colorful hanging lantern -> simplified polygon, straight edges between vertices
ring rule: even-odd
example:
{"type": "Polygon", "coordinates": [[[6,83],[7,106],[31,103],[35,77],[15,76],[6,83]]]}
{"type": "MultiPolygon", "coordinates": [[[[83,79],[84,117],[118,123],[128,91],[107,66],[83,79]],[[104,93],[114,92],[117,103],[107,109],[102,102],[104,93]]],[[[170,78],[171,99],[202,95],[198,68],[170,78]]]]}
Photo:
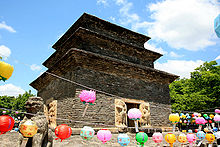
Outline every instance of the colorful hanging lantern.
{"type": "Polygon", "coordinates": [[[218,127],[219,129],[220,116],[219,114],[217,114],[215,115],[213,120],[217,123],[218,123],[218,127]]]}
{"type": "Polygon", "coordinates": [[[220,110],[219,109],[215,109],[215,113],[218,114],[220,114],[220,110]]]}
{"type": "Polygon", "coordinates": [[[209,115],[210,119],[213,119],[215,117],[213,116],[215,115],[211,114],[209,115]]]}
{"type": "Polygon", "coordinates": [[[176,136],[174,134],[170,133],[169,133],[165,135],[165,141],[170,144],[170,147],[173,147],[173,143],[177,142],[176,141],[176,136]]]}
{"type": "Polygon", "coordinates": [[[102,140],[103,144],[110,140],[112,136],[111,132],[109,130],[105,129],[102,129],[98,131],[97,133],[97,137],[101,142],[102,140]]]}
{"type": "Polygon", "coordinates": [[[162,133],[158,132],[155,132],[152,137],[153,137],[153,141],[156,143],[161,143],[163,139],[163,137],[162,133]]]}
{"type": "Polygon", "coordinates": [[[126,146],[130,143],[130,139],[128,135],[126,134],[119,134],[117,140],[118,138],[118,143],[122,146],[126,146]]]}
{"type": "Polygon", "coordinates": [[[136,108],[133,108],[128,111],[128,115],[129,119],[134,120],[135,124],[135,127],[137,133],[138,131],[138,121],[136,120],[140,120],[140,119],[142,115],[141,111],[140,110],[136,108]]]}
{"type": "Polygon", "coordinates": [[[185,134],[181,133],[178,137],[177,139],[181,144],[182,142],[182,144],[187,142],[187,138],[185,134]]]}
{"type": "Polygon", "coordinates": [[[61,140],[61,142],[65,139],[69,138],[71,136],[72,132],[71,126],[70,128],[67,124],[62,124],[58,126],[57,126],[55,130],[55,135],[59,138],[54,139],[57,140],[60,138],[61,140]]]}
{"type": "MultiPolygon", "coordinates": [[[[178,123],[180,119],[179,114],[175,113],[177,114],[170,114],[169,116],[169,120],[172,122],[173,126],[173,132],[175,132],[175,127],[177,123],[178,123]]],[[[183,114],[182,116],[184,116],[183,114]]]]}
{"type": "Polygon", "coordinates": [[[214,23],[214,28],[217,36],[220,38],[220,14],[215,18],[214,23]]]}
{"type": "Polygon", "coordinates": [[[206,121],[203,117],[198,117],[197,119],[196,117],[195,123],[198,124],[199,124],[199,130],[203,129],[202,128],[202,125],[205,125],[206,121]]]}
{"type": "Polygon", "coordinates": [[[195,129],[196,134],[199,130],[197,129],[195,129]]]}
{"type": "Polygon", "coordinates": [[[215,138],[214,134],[210,133],[207,133],[205,139],[206,137],[206,140],[210,143],[208,144],[212,144],[215,140],[215,138]]]}
{"type": "Polygon", "coordinates": [[[25,121],[23,124],[21,124],[19,129],[21,133],[24,137],[33,137],[37,132],[38,128],[35,122],[30,120],[25,121]]]}
{"type": "Polygon", "coordinates": [[[204,139],[205,139],[206,134],[202,131],[200,131],[196,133],[196,135],[200,140],[200,141],[197,146],[200,146],[203,140],[204,139]]]}
{"type": "Polygon", "coordinates": [[[84,118],[86,111],[87,110],[89,105],[94,105],[94,103],[96,99],[96,92],[92,90],[88,91],[86,90],[82,90],[79,96],[79,97],[82,103],[83,101],[83,104],[86,104],[86,106],[84,110],[82,118],[83,116],[84,118]]]}
{"type": "Polygon", "coordinates": [[[81,130],[80,135],[83,139],[84,140],[89,140],[94,137],[95,132],[93,128],[86,126],[84,126],[81,130]]]}
{"type": "Polygon", "coordinates": [[[147,134],[143,132],[140,132],[136,134],[136,140],[138,143],[136,144],[143,146],[144,146],[144,142],[145,144],[148,140],[148,135],[147,134]]]}
{"type": "Polygon", "coordinates": [[[13,66],[12,66],[9,64],[2,61],[0,61],[0,80],[3,80],[4,82],[10,78],[12,74],[14,69],[13,66]]]}
{"type": "Polygon", "coordinates": [[[14,119],[11,117],[7,115],[3,115],[1,116],[0,117],[0,135],[3,134],[4,134],[9,131],[13,129],[14,123],[14,119]]]}
{"type": "Polygon", "coordinates": [[[187,135],[187,139],[190,144],[191,147],[193,146],[193,144],[196,140],[196,135],[192,133],[188,133],[187,135]]]}
{"type": "Polygon", "coordinates": [[[217,127],[213,127],[213,131],[216,132],[218,131],[218,128],[217,127]]]}

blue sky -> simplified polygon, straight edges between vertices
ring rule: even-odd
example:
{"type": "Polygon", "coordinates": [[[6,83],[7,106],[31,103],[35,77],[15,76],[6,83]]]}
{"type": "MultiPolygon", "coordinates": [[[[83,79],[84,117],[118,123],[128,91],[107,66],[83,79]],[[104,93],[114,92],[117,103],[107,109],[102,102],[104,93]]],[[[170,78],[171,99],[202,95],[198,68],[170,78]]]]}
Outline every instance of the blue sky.
{"type": "Polygon", "coordinates": [[[202,64],[202,62],[216,60],[220,64],[220,38],[217,37],[214,31],[214,19],[220,12],[220,2],[216,0],[159,0],[155,1],[151,0],[88,0],[73,0],[41,0],[35,1],[25,0],[15,1],[9,0],[5,1],[1,0],[0,3],[0,54],[4,55],[4,61],[14,66],[14,72],[11,78],[5,82],[0,82],[0,95],[17,95],[30,89],[36,94],[35,90],[28,85],[47,69],[41,65],[54,51],[51,46],[58,40],[61,35],[65,33],[70,26],[85,12],[132,30],[146,35],[151,37],[151,40],[144,45],[147,48],[161,53],[165,55],[155,62],[155,68],[162,70],[188,78],[192,70],[202,64]]]}

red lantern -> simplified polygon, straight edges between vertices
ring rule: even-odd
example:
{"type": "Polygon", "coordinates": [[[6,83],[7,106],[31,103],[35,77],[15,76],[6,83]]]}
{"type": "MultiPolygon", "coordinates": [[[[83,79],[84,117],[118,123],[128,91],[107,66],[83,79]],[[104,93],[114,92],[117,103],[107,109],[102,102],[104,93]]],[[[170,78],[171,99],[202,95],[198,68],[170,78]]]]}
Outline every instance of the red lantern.
{"type": "Polygon", "coordinates": [[[207,121],[211,124],[212,122],[212,120],[207,121]]]}
{"type": "Polygon", "coordinates": [[[70,127],[65,124],[60,124],[62,125],[57,126],[55,130],[55,135],[59,138],[54,139],[57,140],[60,138],[62,143],[62,139],[63,140],[70,137],[72,133],[72,131],[71,127],[70,127]]]}
{"type": "Polygon", "coordinates": [[[8,131],[12,130],[14,125],[14,119],[11,117],[7,115],[3,115],[1,116],[0,117],[0,135],[3,134],[4,134],[8,131]]]}
{"type": "Polygon", "coordinates": [[[196,134],[198,131],[198,129],[195,129],[196,134]]]}

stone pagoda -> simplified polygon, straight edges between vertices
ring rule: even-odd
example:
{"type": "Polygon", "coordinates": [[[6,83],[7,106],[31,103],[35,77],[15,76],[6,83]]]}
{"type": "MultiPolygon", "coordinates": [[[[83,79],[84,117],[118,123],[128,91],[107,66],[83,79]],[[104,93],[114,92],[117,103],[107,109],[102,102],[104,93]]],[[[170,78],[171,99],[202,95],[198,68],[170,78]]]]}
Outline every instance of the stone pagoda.
{"type": "Polygon", "coordinates": [[[139,127],[143,128],[152,127],[168,127],[170,123],[168,117],[171,112],[171,102],[169,92],[169,84],[179,77],[163,71],[158,70],[154,68],[154,61],[161,57],[162,55],[144,48],[144,43],[150,39],[150,37],[137,33],[117,25],[111,23],[91,15],[84,13],[67,31],[53,46],[56,51],[42,64],[49,69],[30,84],[30,85],[38,91],[37,95],[44,99],[45,106],[44,110],[49,122],[50,126],[55,127],[60,124],[65,123],[72,127],[79,128],[85,125],[96,127],[103,127],[125,128],[134,127],[134,122],[128,119],[127,115],[127,111],[132,108],[136,108],[140,109],[142,113],[142,117],[139,122],[139,127]],[[86,114],[83,118],[82,116],[85,106],[80,100],[78,96],[82,90],[89,90],[78,85],[74,84],[75,82],[112,95],[104,94],[97,91],[95,105],[88,107],[86,114]]]}

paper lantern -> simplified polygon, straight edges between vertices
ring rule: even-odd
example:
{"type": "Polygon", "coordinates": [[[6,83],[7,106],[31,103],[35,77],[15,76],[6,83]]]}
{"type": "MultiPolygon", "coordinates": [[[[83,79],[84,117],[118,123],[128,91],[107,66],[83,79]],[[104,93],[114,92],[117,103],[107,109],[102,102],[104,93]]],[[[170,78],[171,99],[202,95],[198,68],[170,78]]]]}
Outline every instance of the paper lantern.
{"type": "Polygon", "coordinates": [[[206,134],[202,131],[198,131],[196,134],[197,137],[201,140],[205,139],[206,134]]]}
{"type": "Polygon", "coordinates": [[[212,120],[207,121],[211,124],[212,122],[212,120]]]}
{"type": "Polygon", "coordinates": [[[218,114],[220,114],[220,110],[219,109],[215,109],[215,113],[218,114]]]}
{"type": "Polygon", "coordinates": [[[215,115],[211,114],[209,115],[210,119],[213,119],[215,117],[213,116],[215,115]]]}
{"type": "Polygon", "coordinates": [[[198,117],[195,121],[195,123],[200,125],[204,125],[206,121],[205,120],[203,117],[198,117]]]}
{"type": "Polygon", "coordinates": [[[220,122],[220,115],[216,114],[214,117],[214,121],[218,123],[220,122]]]}
{"type": "MultiPolygon", "coordinates": [[[[173,132],[175,132],[175,127],[177,123],[178,123],[180,119],[179,114],[175,113],[177,114],[170,114],[169,116],[169,120],[172,122],[173,126],[173,132]]],[[[183,114],[182,116],[184,116],[183,114]]]]}
{"type": "Polygon", "coordinates": [[[199,130],[197,129],[195,129],[196,134],[199,130]]]}
{"type": "Polygon", "coordinates": [[[84,117],[87,109],[88,107],[88,105],[94,105],[94,103],[96,99],[96,95],[95,91],[91,90],[90,91],[84,90],[82,90],[79,96],[79,97],[82,103],[83,101],[83,104],[86,104],[86,107],[85,108],[82,116],[84,117]]]}
{"type": "Polygon", "coordinates": [[[136,134],[136,140],[138,143],[136,144],[143,146],[144,146],[144,142],[145,144],[148,140],[148,135],[147,134],[143,132],[140,132],[136,134]]]}
{"type": "Polygon", "coordinates": [[[185,134],[181,133],[178,137],[177,140],[181,143],[186,143],[187,142],[187,138],[185,134]]]}
{"type": "Polygon", "coordinates": [[[162,133],[158,132],[155,132],[152,137],[153,137],[153,141],[156,143],[161,143],[163,139],[163,137],[162,133]]]}
{"type": "Polygon", "coordinates": [[[140,119],[142,115],[141,111],[140,110],[136,108],[133,108],[128,111],[128,115],[129,119],[134,120],[135,124],[135,129],[137,133],[138,131],[138,125],[137,120],[141,120],[140,119]]]}
{"type": "Polygon", "coordinates": [[[213,131],[216,132],[218,131],[218,128],[217,127],[213,127],[213,131]]]}
{"type": "Polygon", "coordinates": [[[61,140],[61,142],[65,139],[69,138],[71,136],[72,132],[71,126],[70,128],[67,124],[62,124],[58,126],[57,126],[55,130],[55,135],[59,138],[54,139],[57,140],[60,138],[61,140]]]}
{"type": "Polygon", "coordinates": [[[206,137],[206,140],[210,143],[208,144],[212,144],[214,142],[215,138],[215,136],[211,133],[207,133],[205,139],[206,137]]]}
{"type": "Polygon", "coordinates": [[[214,28],[217,36],[220,38],[220,14],[215,18],[214,23],[214,28]]]}
{"type": "Polygon", "coordinates": [[[17,132],[19,131],[19,128],[16,127],[14,130],[17,132]]]}
{"type": "Polygon", "coordinates": [[[19,129],[21,133],[24,137],[33,137],[37,132],[38,128],[35,122],[30,120],[25,121],[23,124],[21,124],[19,129]]]}
{"type": "Polygon", "coordinates": [[[83,139],[84,140],[90,140],[92,137],[93,139],[93,137],[95,133],[94,129],[90,127],[86,126],[84,126],[81,130],[80,135],[83,139]]]}
{"type": "Polygon", "coordinates": [[[204,119],[205,118],[209,116],[207,114],[203,114],[204,119]]]}
{"type": "Polygon", "coordinates": [[[7,115],[3,115],[1,116],[0,117],[0,135],[3,134],[4,134],[9,131],[13,129],[14,123],[14,119],[11,117],[7,115]]]}
{"type": "Polygon", "coordinates": [[[187,122],[187,120],[184,120],[185,125],[187,122]]]}
{"type": "Polygon", "coordinates": [[[130,139],[128,135],[126,134],[119,134],[117,139],[119,144],[122,146],[126,146],[130,143],[130,139]]]}
{"type": "Polygon", "coordinates": [[[187,136],[187,139],[190,144],[191,147],[192,145],[196,140],[196,135],[192,133],[189,133],[185,136],[187,136]]]}
{"type": "Polygon", "coordinates": [[[176,141],[176,136],[174,134],[170,133],[169,133],[165,135],[165,141],[170,144],[170,147],[173,147],[173,143],[177,142],[176,141]]]}
{"type": "Polygon", "coordinates": [[[180,119],[179,115],[177,114],[170,114],[169,116],[169,120],[174,124],[178,123],[180,119]]]}
{"type": "Polygon", "coordinates": [[[97,133],[97,137],[101,142],[102,140],[103,144],[110,140],[112,136],[111,132],[109,130],[105,129],[102,129],[98,131],[97,133]]]}
{"type": "Polygon", "coordinates": [[[7,80],[10,78],[12,74],[14,69],[13,66],[12,66],[9,64],[2,61],[0,61],[0,80],[6,81],[7,80]]]}

